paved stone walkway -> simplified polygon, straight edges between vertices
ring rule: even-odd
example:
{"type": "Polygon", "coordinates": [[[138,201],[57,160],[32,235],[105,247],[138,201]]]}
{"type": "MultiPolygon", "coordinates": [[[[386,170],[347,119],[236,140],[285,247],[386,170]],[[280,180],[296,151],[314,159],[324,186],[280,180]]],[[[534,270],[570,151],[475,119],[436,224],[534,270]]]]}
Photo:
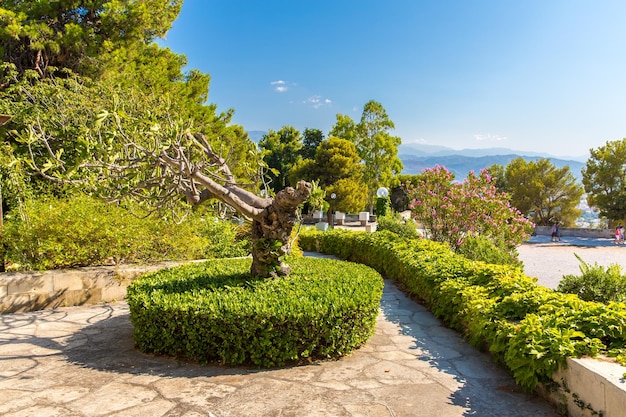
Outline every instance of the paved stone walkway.
{"type": "Polygon", "coordinates": [[[443,327],[426,309],[410,300],[390,282],[386,281],[376,333],[366,345],[345,358],[302,366],[265,370],[203,366],[143,354],[133,349],[132,333],[127,304],[123,302],[104,305],[77,307],[0,316],[0,416],[212,416],[217,417],[240,416],[432,416],[527,417],[556,416],[556,412],[541,398],[521,392],[509,375],[493,363],[488,355],[479,352],[464,342],[457,333],[443,327]]]}

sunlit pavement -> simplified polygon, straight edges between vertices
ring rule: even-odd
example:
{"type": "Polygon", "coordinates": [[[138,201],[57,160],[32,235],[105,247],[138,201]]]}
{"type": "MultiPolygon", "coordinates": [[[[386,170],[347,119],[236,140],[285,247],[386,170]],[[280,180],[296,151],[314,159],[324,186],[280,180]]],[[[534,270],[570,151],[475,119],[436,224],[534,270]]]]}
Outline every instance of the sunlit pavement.
{"type": "Polygon", "coordinates": [[[409,299],[390,282],[386,280],[374,336],[363,346],[343,359],[267,370],[205,366],[144,354],[134,349],[128,306],[125,302],[22,313],[0,315],[0,416],[223,416],[279,416],[460,417],[464,416],[501,417],[556,416],[557,414],[547,402],[535,395],[523,393],[508,374],[494,363],[489,355],[478,351],[466,343],[458,333],[444,327],[422,306],[409,299]]]}

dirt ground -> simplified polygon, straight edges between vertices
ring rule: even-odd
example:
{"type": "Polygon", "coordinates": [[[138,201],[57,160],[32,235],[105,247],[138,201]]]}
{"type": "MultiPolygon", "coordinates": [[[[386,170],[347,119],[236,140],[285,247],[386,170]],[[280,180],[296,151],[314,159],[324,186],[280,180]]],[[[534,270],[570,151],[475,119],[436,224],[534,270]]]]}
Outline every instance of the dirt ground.
{"type": "Polygon", "coordinates": [[[519,259],[523,262],[526,275],[538,278],[538,284],[555,289],[563,275],[580,275],[580,263],[574,254],[580,256],[586,263],[607,266],[611,264],[619,264],[626,274],[626,245],[614,246],[582,246],[562,245],[554,243],[531,243],[518,246],[519,259]]]}

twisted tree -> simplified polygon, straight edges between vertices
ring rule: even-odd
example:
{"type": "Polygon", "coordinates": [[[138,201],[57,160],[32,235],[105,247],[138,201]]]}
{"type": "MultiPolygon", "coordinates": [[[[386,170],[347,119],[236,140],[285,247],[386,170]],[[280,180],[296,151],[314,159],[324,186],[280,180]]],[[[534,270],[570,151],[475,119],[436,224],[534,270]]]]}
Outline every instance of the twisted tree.
{"type": "Polygon", "coordinates": [[[166,164],[176,178],[176,182],[180,184],[177,188],[185,194],[189,203],[197,204],[209,198],[217,198],[234,208],[241,214],[252,220],[252,261],[251,274],[264,277],[289,275],[290,267],[282,261],[283,257],[290,252],[291,231],[298,218],[297,207],[309,198],[312,186],[306,181],[299,181],[296,187],[287,187],[278,192],[274,198],[261,197],[237,185],[226,160],[214,152],[209,142],[204,135],[186,133],[188,142],[197,145],[205,153],[206,159],[200,162],[192,162],[185,152],[185,147],[178,143],[169,149],[173,156],[164,150],[159,154],[154,162],[166,164]],[[209,175],[205,169],[210,167],[214,168],[209,175]]]}
{"type": "MultiPolygon", "coordinates": [[[[0,145],[11,151],[16,160],[0,158],[1,170],[26,164],[38,189],[51,193],[67,193],[67,185],[79,187],[81,191],[119,201],[129,198],[139,201],[148,212],[181,213],[186,203],[199,204],[212,197],[223,201],[253,222],[253,274],[266,277],[287,274],[289,269],[282,261],[282,256],[289,251],[289,240],[298,205],[308,197],[311,187],[305,182],[278,192],[274,198],[263,198],[253,193],[260,160],[256,147],[241,126],[231,125],[232,110],[217,114],[215,105],[207,104],[209,76],[193,69],[185,74],[186,58],[156,44],[154,39],[165,35],[181,8],[182,0],[155,0],[31,1],[13,0],[0,3],[0,54],[3,58],[0,68],[0,112],[13,116],[12,123],[0,129],[0,145]],[[57,189],[51,183],[62,184],[57,189]]],[[[0,174],[0,188],[8,181],[0,174]]]]}
{"type": "Polygon", "coordinates": [[[253,165],[256,148],[241,126],[230,125],[231,112],[215,115],[212,120],[205,120],[206,126],[194,127],[193,121],[175,118],[178,108],[174,100],[156,93],[150,94],[131,88],[119,90],[102,82],[92,83],[78,77],[42,80],[34,85],[27,82],[14,84],[19,100],[0,102],[0,110],[13,111],[15,117],[11,131],[4,131],[5,141],[12,143],[21,159],[28,164],[30,172],[36,177],[74,187],[114,202],[132,199],[140,203],[148,213],[179,215],[190,205],[197,205],[211,198],[221,200],[252,221],[253,261],[251,272],[260,277],[281,276],[290,273],[282,258],[290,251],[291,230],[297,219],[297,207],[308,198],[311,188],[309,183],[300,181],[295,188],[288,187],[278,192],[273,199],[254,194],[255,187],[251,177],[240,174],[238,179],[231,168],[237,165],[241,174],[245,172],[240,165],[253,165]]]}

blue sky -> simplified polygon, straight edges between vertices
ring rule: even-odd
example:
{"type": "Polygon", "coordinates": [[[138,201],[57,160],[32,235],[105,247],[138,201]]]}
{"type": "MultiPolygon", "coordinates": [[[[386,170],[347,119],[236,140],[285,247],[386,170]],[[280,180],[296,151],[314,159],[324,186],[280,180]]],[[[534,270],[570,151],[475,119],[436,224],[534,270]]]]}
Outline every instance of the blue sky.
{"type": "Polygon", "coordinates": [[[577,157],[610,141],[626,138],[626,0],[395,0],[381,1],[359,0],[185,0],[181,13],[162,44],[188,57],[188,69],[195,68],[211,75],[209,100],[222,111],[232,108],[236,112],[233,121],[248,130],[277,130],[284,126],[319,129],[328,134],[339,113],[359,121],[365,102],[375,99],[384,106],[403,142],[445,146],[457,149],[499,147],[577,157]]]}

